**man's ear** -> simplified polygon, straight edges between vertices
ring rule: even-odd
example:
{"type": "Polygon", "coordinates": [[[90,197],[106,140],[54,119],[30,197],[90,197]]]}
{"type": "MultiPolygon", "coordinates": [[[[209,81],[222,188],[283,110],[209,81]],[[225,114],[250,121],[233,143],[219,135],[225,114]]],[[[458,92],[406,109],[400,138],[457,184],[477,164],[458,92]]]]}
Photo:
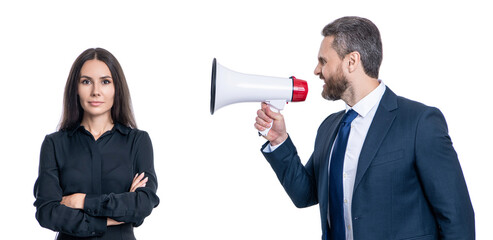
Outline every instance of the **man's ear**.
{"type": "Polygon", "coordinates": [[[346,56],[348,63],[347,68],[349,73],[351,73],[355,71],[361,64],[360,53],[356,51],[354,51],[350,53],[346,55],[346,56]]]}

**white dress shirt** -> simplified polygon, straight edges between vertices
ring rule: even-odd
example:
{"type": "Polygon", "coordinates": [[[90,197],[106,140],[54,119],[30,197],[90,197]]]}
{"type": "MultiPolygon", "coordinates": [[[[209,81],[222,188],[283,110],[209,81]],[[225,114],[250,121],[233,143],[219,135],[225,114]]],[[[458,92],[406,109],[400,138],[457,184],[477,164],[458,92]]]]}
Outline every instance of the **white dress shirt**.
{"type": "MultiPolygon", "coordinates": [[[[381,80],[379,86],[362,99],[356,104],[352,108],[346,104],[346,112],[352,109],[358,113],[358,115],[352,122],[345,155],[344,159],[343,176],[344,208],[344,215],[346,226],[346,240],[353,240],[352,218],[351,211],[351,207],[353,191],[355,180],[358,161],[363,144],[372,121],[386,88],[385,84],[381,80]]],[[[272,152],[285,142],[273,147],[269,143],[263,150],[264,153],[272,152]]],[[[327,218],[330,222],[329,214],[327,211],[327,218]]],[[[330,173],[330,158],[328,172],[330,173]]],[[[332,156],[332,148],[329,156],[332,156]]]]}
{"type": "MultiPolygon", "coordinates": [[[[346,225],[346,240],[353,240],[352,218],[351,209],[353,191],[358,163],[359,158],[363,144],[375,114],[386,88],[382,81],[379,86],[362,99],[351,108],[350,106],[346,105],[346,112],[352,109],[358,113],[358,115],[352,122],[344,159],[343,176],[344,217],[346,225]]],[[[331,156],[329,159],[329,166],[328,170],[330,174],[330,166],[331,156]]],[[[327,218],[330,224],[329,214],[327,211],[327,218]]],[[[332,156],[333,145],[329,155],[332,156]]]]}

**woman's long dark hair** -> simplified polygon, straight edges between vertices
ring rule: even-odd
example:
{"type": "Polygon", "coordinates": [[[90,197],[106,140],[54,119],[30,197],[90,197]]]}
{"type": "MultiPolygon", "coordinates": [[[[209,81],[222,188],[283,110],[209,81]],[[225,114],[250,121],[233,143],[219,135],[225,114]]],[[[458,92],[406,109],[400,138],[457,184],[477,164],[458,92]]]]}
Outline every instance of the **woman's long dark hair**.
{"type": "Polygon", "coordinates": [[[114,103],[111,109],[111,115],[113,122],[117,122],[126,126],[133,128],[137,128],[133,113],[130,95],[127,83],[122,69],[116,58],[108,51],[101,48],[90,48],[81,53],[74,62],[72,66],[66,83],[63,104],[63,112],[61,121],[59,125],[59,130],[66,130],[75,128],[81,122],[84,112],[80,104],[78,93],[78,87],[80,79],[80,72],[83,65],[86,61],[96,59],[105,63],[108,67],[111,73],[115,89],[114,103]]]}

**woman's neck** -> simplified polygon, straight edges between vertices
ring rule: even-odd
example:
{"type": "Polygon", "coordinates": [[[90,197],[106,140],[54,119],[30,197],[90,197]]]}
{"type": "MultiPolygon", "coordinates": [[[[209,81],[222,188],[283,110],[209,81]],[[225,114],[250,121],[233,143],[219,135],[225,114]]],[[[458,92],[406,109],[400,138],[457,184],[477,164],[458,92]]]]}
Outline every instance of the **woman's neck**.
{"type": "Polygon", "coordinates": [[[105,132],[109,131],[113,128],[114,124],[112,119],[110,115],[94,116],[89,116],[86,114],[84,114],[83,118],[80,125],[84,126],[86,130],[90,132],[93,136],[95,140],[102,136],[105,132]]]}

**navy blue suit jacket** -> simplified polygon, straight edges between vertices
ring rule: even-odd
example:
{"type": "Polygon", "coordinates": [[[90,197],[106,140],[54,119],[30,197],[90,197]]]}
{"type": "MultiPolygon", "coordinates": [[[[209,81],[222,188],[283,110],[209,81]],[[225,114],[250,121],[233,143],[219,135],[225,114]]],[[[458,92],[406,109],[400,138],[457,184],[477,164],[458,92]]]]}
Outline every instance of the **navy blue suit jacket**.
{"type": "MultiPolygon", "coordinates": [[[[450,138],[444,117],[439,110],[395,95],[388,87],[381,100],[363,145],[359,159],[352,200],[352,218],[354,239],[380,240],[391,239],[475,239],[474,213],[461,168],[450,138]]],[[[294,145],[289,137],[279,148],[270,153],[263,153],[275,172],[278,178],[295,205],[300,208],[319,204],[322,228],[322,239],[330,239],[329,228],[327,218],[328,200],[328,155],[335,138],[344,111],[329,115],[320,126],[317,134],[313,154],[304,167],[301,162],[294,145]]]]}

